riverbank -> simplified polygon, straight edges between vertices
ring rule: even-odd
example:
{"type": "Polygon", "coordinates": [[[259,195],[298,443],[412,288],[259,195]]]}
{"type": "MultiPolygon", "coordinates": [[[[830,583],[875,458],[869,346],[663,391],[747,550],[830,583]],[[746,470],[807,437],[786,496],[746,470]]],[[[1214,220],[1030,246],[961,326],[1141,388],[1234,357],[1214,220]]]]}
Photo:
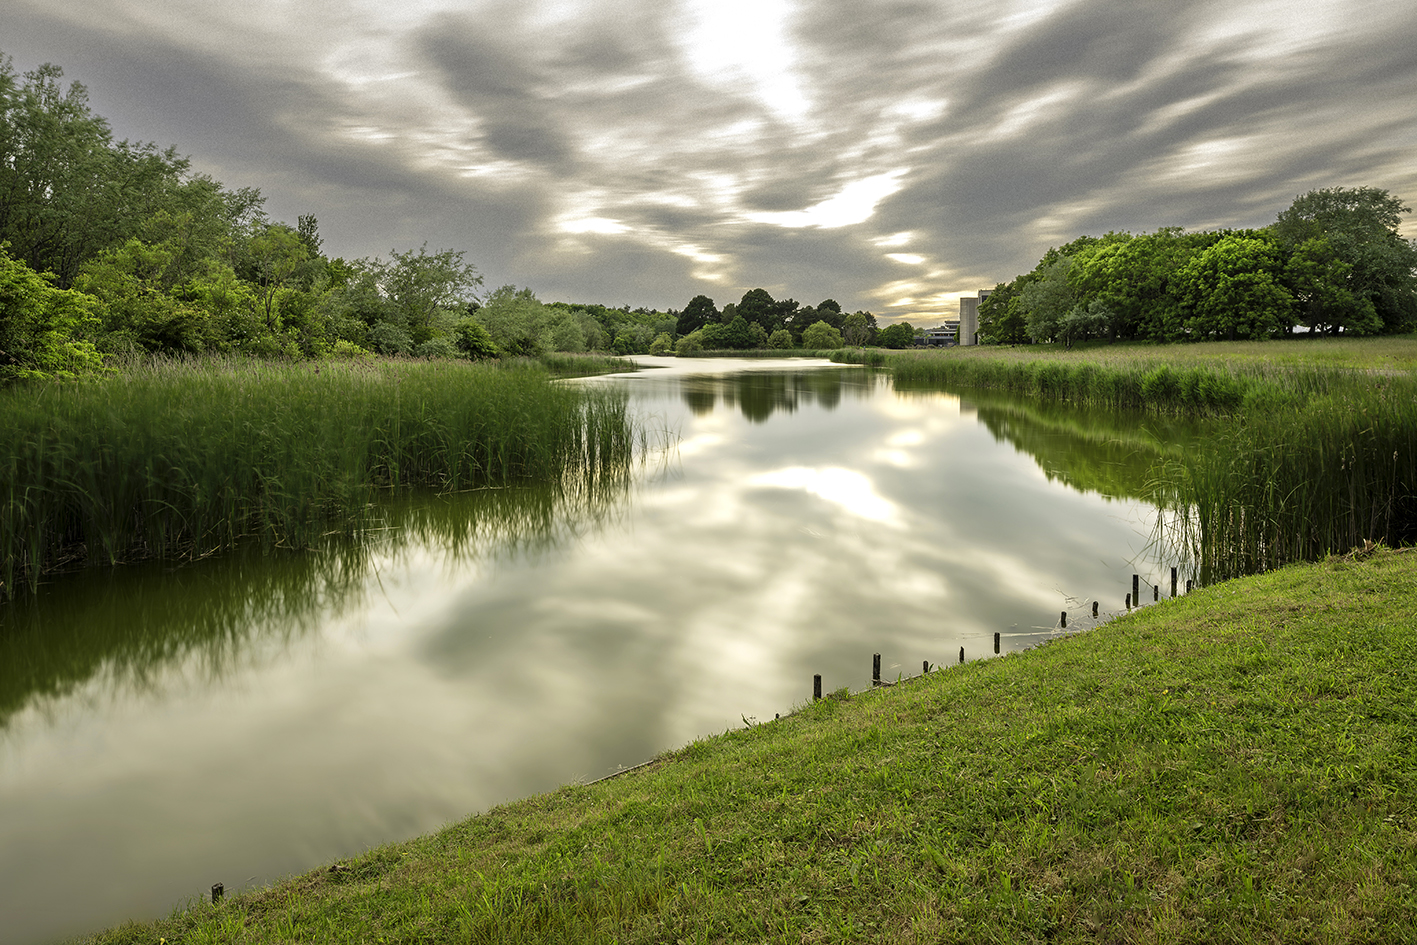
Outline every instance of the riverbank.
{"type": "Polygon", "coordinates": [[[932,942],[1411,941],[1417,918],[1417,675],[1416,671],[1417,553],[1378,550],[1217,584],[1024,653],[952,667],[885,690],[827,698],[785,718],[692,743],[624,776],[510,803],[426,837],[386,846],[264,889],[248,891],[153,924],[131,925],[95,936],[98,943],[337,941],[507,942],[818,941],[932,942]]]}

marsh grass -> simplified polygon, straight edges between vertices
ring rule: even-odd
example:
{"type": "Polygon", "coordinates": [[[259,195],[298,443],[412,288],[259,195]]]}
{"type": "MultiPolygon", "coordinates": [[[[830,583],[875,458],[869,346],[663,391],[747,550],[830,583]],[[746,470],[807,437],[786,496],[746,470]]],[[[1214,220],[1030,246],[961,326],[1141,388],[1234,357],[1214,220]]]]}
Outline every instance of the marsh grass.
{"type": "Polygon", "coordinates": [[[658,942],[1410,943],[1417,925],[1417,771],[1411,750],[1417,726],[1417,644],[1408,615],[1417,612],[1417,553],[1378,552],[1365,559],[1331,559],[1207,588],[1028,652],[943,670],[898,686],[806,704],[796,714],[693,743],[625,776],[511,803],[417,840],[385,846],[278,884],[96,936],[95,943],[442,942],[658,942]]]}
{"type": "Polygon", "coordinates": [[[21,384],[0,393],[0,595],[57,569],[146,558],[192,558],[231,548],[250,537],[269,547],[307,547],[331,531],[352,535],[367,523],[371,500],[379,490],[418,488],[447,491],[532,481],[556,482],[569,473],[615,469],[633,454],[637,441],[622,396],[552,383],[541,366],[492,367],[453,362],[306,365],[239,362],[168,362],[138,366],[99,380],[21,384]]]}

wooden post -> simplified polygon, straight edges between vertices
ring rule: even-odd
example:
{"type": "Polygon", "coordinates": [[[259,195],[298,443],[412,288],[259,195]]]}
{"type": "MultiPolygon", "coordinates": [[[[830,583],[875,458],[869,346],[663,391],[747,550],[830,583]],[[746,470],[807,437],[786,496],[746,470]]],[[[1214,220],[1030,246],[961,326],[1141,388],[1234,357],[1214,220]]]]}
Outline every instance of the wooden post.
{"type": "Polygon", "coordinates": [[[1099,614],[1099,602],[1095,599],[1092,604],[1092,615],[1095,619],[1099,614]]]}
{"type": "Polygon", "coordinates": [[[965,652],[964,647],[961,647],[959,653],[959,663],[962,664],[965,662],[965,652]]]}
{"type": "Polygon", "coordinates": [[[222,900],[224,893],[224,886],[221,882],[214,884],[211,888],[211,900],[214,904],[222,900]]]}
{"type": "Polygon", "coordinates": [[[1171,597],[1175,598],[1177,594],[1178,576],[1176,567],[1172,567],[1170,571],[1171,597]]]}
{"type": "Polygon", "coordinates": [[[814,675],[813,694],[814,701],[820,700],[822,696],[822,676],[819,674],[814,675]]]}
{"type": "Polygon", "coordinates": [[[1159,601],[1159,586],[1153,585],[1153,601],[1159,601]]]}
{"type": "Polygon", "coordinates": [[[1135,573],[1133,575],[1131,598],[1139,607],[1140,602],[1139,585],[1139,575],[1135,573]]]}
{"type": "Polygon", "coordinates": [[[873,661],[872,682],[873,686],[879,686],[881,681],[881,654],[873,654],[873,661]]]}
{"type": "Polygon", "coordinates": [[[1060,620],[1061,628],[1066,630],[1067,624],[1067,614],[1066,610],[1061,612],[1060,620]]]}
{"type": "Polygon", "coordinates": [[[923,661],[922,670],[922,675],[929,673],[930,669],[930,665],[928,661],[923,661]]]}
{"type": "Polygon", "coordinates": [[[1000,653],[1000,636],[1001,636],[999,632],[994,632],[994,652],[996,655],[1000,653]]]}
{"type": "Polygon", "coordinates": [[[1132,604],[1132,597],[1129,593],[1126,597],[1126,609],[1130,611],[1132,604]]]}

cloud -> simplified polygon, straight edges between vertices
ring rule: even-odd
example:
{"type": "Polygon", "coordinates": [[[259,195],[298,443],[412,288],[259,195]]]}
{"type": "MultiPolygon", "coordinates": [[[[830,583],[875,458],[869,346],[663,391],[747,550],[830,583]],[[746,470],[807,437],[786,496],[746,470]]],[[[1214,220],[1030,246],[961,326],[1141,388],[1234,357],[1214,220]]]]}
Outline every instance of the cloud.
{"type": "Polygon", "coordinates": [[[95,105],[121,136],[173,144],[229,186],[260,186],[274,215],[317,214],[328,248],[353,257],[424,242],[466,250],[493,283],[528,285],[546,297],[679,308],[700,291],[724,303],[759,285],[781,297],[826,298],[923,325],[955,308],[955,297],[1030,269],[1047,246],[1110,230],[1265,225],[1299,193],[1321,186],[1379,185],[1411,199],[1417,187],[1408,104],[1417,94],[1417,51],[1390,38],[1417,33],[1417,9],[1349,0],[1316,0],[1299,13],[1274,0],[1030,0],[933,2],[568,0],[522,4],[433,0],[397,7],[356,0],[219,8],[193,0],[98,0],[81,8],[18,0],[7,11],[5,44],[22,69],[53,60],[91,87],[95,105]]]}

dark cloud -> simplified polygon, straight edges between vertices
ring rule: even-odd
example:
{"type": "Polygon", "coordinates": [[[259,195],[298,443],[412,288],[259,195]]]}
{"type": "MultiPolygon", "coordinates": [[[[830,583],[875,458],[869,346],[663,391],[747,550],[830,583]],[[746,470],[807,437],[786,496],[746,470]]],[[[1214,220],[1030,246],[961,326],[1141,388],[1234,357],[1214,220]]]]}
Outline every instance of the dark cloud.
{"type": "Polygon", "coordinates": [[[1028,19],[1029,4],[978,0],[803,0],[787,24],[788,44],[759,75],[733,59],[755,36],[698,58],[677,4],[608,0],[544,18],[538,4],[455,8],[419,22],[341,16],[342,4],[326,2],[317,35],[289,37],[268,22],[289,11],[254,0],[248,23],[217,17],[195,0],[167,0],[161,29],[110,0],[83,15],[34,0],[16,0],[6,12],[4,47],[22,69],[52,60],[86,83],[118,136],[173,144],[229,186],[259,186],[274,216],[316,213],[329,247],[347,256],[421,244],[465,249],[493,284],[513,282],[559,298],[676,308],[701,291],[722,302],[757,284],[798,300],[830,297],[879,313],[897,297],[969,291],[1028,270],[1048,244],[1114,229],[1264,225],[1297,194],[1316,187],[1373,185],[1417,196],[1410,103],[1417,97],[1417,46],[1392,40],[1417,33],[1417,10],[1325,0],[1300,19],[1275,20],[1277,6],[1242,0],[1075,0],[1028,19]],[[799,214],[859,181],[898,171],[903,186],[858,223],[833,229],[765,225],[757,214],[788,212],[780,222],[811,222],[799,214]],[[802,92],[807,111],[783,108],[785,83],[802,92]],[[366,74],[359,83],[331,69],[336,56],[366,74]],[[887,252],[921,255],[927,263],[911,267],[885,258],[887,252]],[[1337,9],[1330,34],[1309,27],[1337,9]],[[883,249],[877,237],[910,233],[883,249]]]}

